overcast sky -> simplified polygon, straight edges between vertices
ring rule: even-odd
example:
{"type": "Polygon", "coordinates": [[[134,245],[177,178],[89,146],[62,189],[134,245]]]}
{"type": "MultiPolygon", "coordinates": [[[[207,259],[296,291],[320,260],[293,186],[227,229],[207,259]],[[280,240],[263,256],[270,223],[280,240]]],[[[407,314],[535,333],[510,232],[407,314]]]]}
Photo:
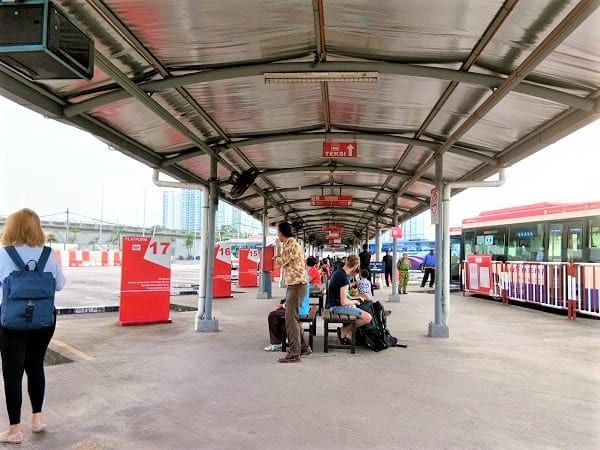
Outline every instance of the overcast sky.
{"type": "MultiPolygon", "coordinates": [[[[48,119],[0,97],[0,215],[5,216],[23,207],[31,207],[43,218],[63,220],[68,207],[73,221],[85,221],[89,218],[124,224],[149,226],[162,223],[162,190],[151,183],[152,169],[117,152],[109,150],[108,146],[87,133],[48,119]]],[[[451,204],[451,226],[459,226],[463,218],[476,216],[480,211],[543,201],[583,201],[600,200],[600,120],[507,169],[507,181],[503,187],[472,189],[453,197],[451,204]]]]}

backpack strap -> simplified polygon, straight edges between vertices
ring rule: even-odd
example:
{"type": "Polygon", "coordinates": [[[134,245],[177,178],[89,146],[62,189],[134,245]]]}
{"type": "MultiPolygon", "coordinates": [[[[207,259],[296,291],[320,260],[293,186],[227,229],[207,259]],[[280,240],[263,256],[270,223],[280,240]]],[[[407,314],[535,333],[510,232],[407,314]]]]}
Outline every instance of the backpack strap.
{"type": "Polygon", "coordinates": [[[14,247],[15,246],[6,246],[4,248],[7,253],[11,259],[18,268],[20,271],[24,271],[28,270],[28,269],[20,256],[14,247]]]}
{"type": "Polygon", "coordinates": [[[44,246],[43,249],[42,253],[36,265],[36,271],[41,272],[43,271],[48,260],[52,250],[50,247],[44,246]]]}

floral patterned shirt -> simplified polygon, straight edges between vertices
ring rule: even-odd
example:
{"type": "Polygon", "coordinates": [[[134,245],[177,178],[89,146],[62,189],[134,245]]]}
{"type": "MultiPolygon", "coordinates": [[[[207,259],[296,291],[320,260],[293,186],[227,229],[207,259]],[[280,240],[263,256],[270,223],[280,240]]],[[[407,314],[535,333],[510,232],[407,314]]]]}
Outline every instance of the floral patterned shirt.
{"type": "Polygon", "coordinates": [[[293,238],[288,238],[287,242],[284,244],[282,254],[276,258],[276,264],[284,270],[285,276],[285,281],[287,285],[306,284],[306,270],[303,247],[293,238]]]}

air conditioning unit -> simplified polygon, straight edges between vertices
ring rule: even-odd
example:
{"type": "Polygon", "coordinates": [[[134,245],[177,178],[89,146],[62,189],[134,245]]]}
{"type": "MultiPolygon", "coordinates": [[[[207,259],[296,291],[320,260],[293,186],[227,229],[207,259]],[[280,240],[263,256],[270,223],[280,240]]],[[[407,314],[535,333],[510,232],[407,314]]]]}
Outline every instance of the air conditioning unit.
{"type": "Polygon", "coordinates": [[[0,0],[0,62],[33,80],[54,79],[91,79],[93,75],[94,61],[94,44],[92,38],[75,22],[48,0],[29,0],[8,2],[0,0]]]}

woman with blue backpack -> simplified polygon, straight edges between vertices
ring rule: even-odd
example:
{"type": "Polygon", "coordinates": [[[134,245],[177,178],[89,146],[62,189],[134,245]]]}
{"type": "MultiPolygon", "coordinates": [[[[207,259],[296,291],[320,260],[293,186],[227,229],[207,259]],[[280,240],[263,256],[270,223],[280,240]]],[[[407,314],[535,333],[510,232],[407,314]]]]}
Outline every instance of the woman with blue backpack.
{"type": "Polygon", "coordinates": [[[42,412],[45,390],[44,356],[55,329],[56,319],[54,304],[54,292],[62,289],[66,283],[62,270],[57,264],[54,254],[49,247],[44,247],[45,237],[38,215],[27,207],[7,216],[2,236],[2,248],[0,248],[0,282],[2,289],[0,293],[0,347],[6,404],[10,425],[9,430],[0,434],[0,442],[18,444],[23,441],[23,431],[21,423],[22,387],[23,373],[27,372],[27,385],[32,407],[31,431],[38,433],[45,430],[42,412]]]}

